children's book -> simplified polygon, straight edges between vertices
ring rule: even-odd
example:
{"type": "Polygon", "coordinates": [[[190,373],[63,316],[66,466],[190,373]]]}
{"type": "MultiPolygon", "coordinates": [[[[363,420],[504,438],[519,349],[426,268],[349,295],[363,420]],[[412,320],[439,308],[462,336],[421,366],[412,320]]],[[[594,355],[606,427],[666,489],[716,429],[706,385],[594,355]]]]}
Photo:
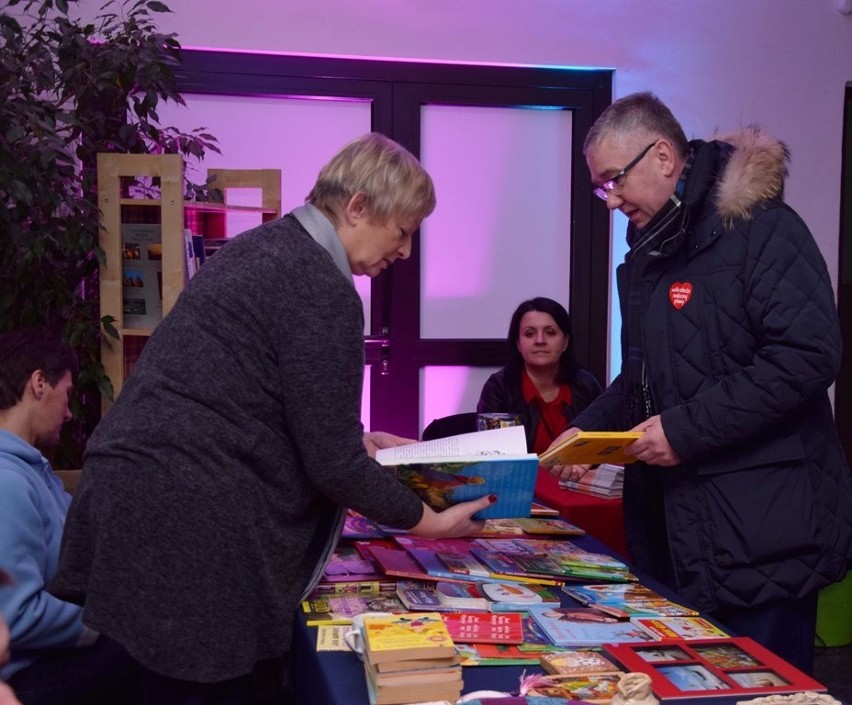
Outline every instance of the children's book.
{"type": "Polygon", "coordinates": [[[511,665],[534,666],[539,664],[539,654],[520,650],[517,645],[501,644],[467,643],[469,644],[457,644],[462,666],[504,666],[511,665]]]}
{"type": "Polygon", "coordinates": [[[540,535],[581,536],[585,535],[585,531],[564,519],[552,517],[531,517],[529,518],[518,518],[514,520],[521,528],[525,534],[540,535]]]}
{"type": "Polygon", "coordinates": [[[384,578],[376,580],[330,582],[322,581],[316,585],[309,598],[350,595],[369,596],[375,596],[396,593],[397,583],[395,579],[384,578]]]}
{"type": "Polygon", "coordinates": [[[522,692],[529,696],[534,696],[556,698],[564,698],[568,700],[579,700],[590,703],[609,703],[616,694],[620,674],[613,674],[574,675],[546,675],[530,676],[524,679],[521,686],[522,692]]]}
{"type": "Polygon", "coordinates": [[[521,613],[456,612],[443,614],[443,619],[451,636],[456,643],[480,643],[519,644],[523,643],[523,622],[521,613]]]}
{"type": "Polygon", "coordinates": [[[363,629],[366,659],[374,665],[390,661],[407,661],[430,658],[447,658],[455,655],[454,643],[440,613],[434,612],[387,615],[366,615],[363,619],[365,625],[363,629]]]}
{"type": "Polygon", "coordinates": [[[516,611],[526,611],[530,605],[544,605],[559,606],[560,600],[556,587],[532,584],[521,584],[501,582],[481,583],[479,588],[486,598],[491,600],[489,609],[493,612],[516,611]]]}
{"type": "Polygon", "coordinates": [[[465,434],[377,450],[376,458],[381,464],[394,467],[399,479],[419,494],[421,498],[435,510],[440,511],[455,504],[494,494],[497,498],[495,503],[473,516],[479,519],[529,517],[533,500],[534,487],[538,470],[538,457],[526,451],[525,431],[521,425],[465,434]]]}
{"type": "Polygon", "coordinates": [[[642,617],[632,618],[631,621],[656,639],[670,639],[677,638],[689,640],[694,639],[702,639],[722,637],[729,637],[727,633],[704,618],[693,616],[683,616],[681,617],[642,617]]]}
{"type": "Polygon", "coordinates": [[[555,465],[594,464],[606,463],[620,465],[635,462],[636,458],[625,450],[628,446],[643,435],[642,432],[621,432],[579,431],[564,439],[559,445],[552,446],[539,456],[540,464],[546,467],[555,465]]]}
{"type": "Polygon", "coordinates": [[[338,546],[334,551],[322,577],[322,582],[360,582],[383,579],[384,575],[375,562],[363,556],[352,546],[338,546]]]}
{"type": "Polygon", "coordinates": [[[564,592],[586,606],[591,606],[620,618],[624,618],[645,616],[650,617],[673,616],[698,616],[697,611],[671,601],[647,587],[638,583],[625,584],[568,585],[563,588],[564,592]]]}
{"type": "Polygon", "coordinates": [[[641,642],[652,642],[657,639],[646,631],[629,621],[622,621],[592,608],[576,608],[541,606],[531,606],[528,613],[539,625],[554,645],[564,647],[598,647],[604,643],[641,642]]]}
{"type": "Polygon", "coordinates": [[[344,526],[341,536],[347,539],[361,539],[384,538],[389,534],[376,522],[350,509],[345,517],[344,526]]]}
{"type": "Polygon", "coordinates": [[[584,675],[606,673],[622,674],[621,669],[614,663],[598,651],[578,649],[576,650],[550,652],[539,655],[540,664],[545,671],[552,674],[575,675],[584,675]]]}
{"type": "Polygon", "coordinates": [[[308,627],[323,624],[351,624],[353,616],[367,612],[406,612],[406,607],[394,593],[376,596],[335,596],[308,598],[301,603],[308,627]]]}
{"type": "MultiPolygon", "coordinates": [[[[453,578],[440,578],[430,574],[412,557],[408,551],[400,549],[391,549],[380,546],[374,546],[369,549],[385,575],[417,580],[434,581],[441,579],[448,580],[453,578]]],[[[458,580],[462,582],[469,582],[464,580],[458,580]]]]}

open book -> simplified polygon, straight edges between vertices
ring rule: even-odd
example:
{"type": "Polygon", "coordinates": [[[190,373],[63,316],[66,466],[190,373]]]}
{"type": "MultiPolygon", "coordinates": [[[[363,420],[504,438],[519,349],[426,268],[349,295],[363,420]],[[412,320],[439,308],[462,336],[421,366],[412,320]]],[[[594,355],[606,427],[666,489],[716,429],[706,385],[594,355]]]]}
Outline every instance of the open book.
{"type": "Polygon", "coordinates": [[[548,449],[539,456],[540,463],[545,466],[558,465],[591,464],[599,464],[606,463],[620,465],[635,462],[636,457],[624,451],[626,447],[642,436],[643,432],[587,431],[579,431],[564,439],[561,443],[548,449]]]}
{"type": "Polygon", "coordinates": [[[395,467],[398,478],[417,492],[423,500],[434,509],[440,511],[454,504],[493,494],[497,496],[497,502],[474,516],[479,519],[529,517],[538,467],[538,456],[526,451],[525,431],[522,425],[471,433],[378,450],[375,457],[382,465],[395,467]]]}

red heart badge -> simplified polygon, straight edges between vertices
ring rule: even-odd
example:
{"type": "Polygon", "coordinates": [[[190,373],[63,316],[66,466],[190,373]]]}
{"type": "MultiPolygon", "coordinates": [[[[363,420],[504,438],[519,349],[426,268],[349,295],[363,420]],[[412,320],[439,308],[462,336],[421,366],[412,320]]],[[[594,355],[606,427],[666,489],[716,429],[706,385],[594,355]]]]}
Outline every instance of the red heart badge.
{"type": "Polygon", "coordinates": [[[682,309],[685,304],[690,300],[693,290],[693,285],[688,282],[674,282],[671,286],[669,292],[669,297],[672,304],[677,310],[682,309]]]}

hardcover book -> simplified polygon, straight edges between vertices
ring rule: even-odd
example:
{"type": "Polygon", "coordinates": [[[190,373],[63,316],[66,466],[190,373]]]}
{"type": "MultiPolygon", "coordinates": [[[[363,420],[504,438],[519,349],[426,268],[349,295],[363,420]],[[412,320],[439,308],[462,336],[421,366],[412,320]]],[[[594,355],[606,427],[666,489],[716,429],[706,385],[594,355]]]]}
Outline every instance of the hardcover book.
{"type": "Polygon", "coordinates": [[[364,617],[364,639],[366,659],[374,665],[389,661],[408,661],[429,658],[447,658],[455,655],[454,643],[439,612],[415,613],[391,615],[368,615],[364,617]]]}
{"type": "Polygon", "coordinates": [[[632,618],[631,621],[657,639],[670,639],[674,638],[687,639],[703,639],[719,637],[728,637],[728,634],[705,619],[697,616],[684,616],[680,617],[640,617],[632,618]]]}
{"type": "Polygon", "coordinates": [[[548,652],[540,655],[540,664],[544,670],[551,674],[574,675],[584,675],[608,673],[622,674],[621,669],[614,663],[598,651],[577,649],[579,650],[548,652]]]}
{"type": "Polygon", "coordinates": [[[518,644],[523,643],[523,625],[522,614],[513,612],[501,613],[475,612],[463,612],[459,613],[447,613],[443,615],[444,622],[455,643],[479,643],[518,644]]]}
{"type": "Polygon", "coordinates": [[[308,626],[316,626],[322,624],[351,624],[353,616],[367,612],[406,612],[406,607],[394,593],[376,596],[344,596],[310,597],[302,602],[302,608],[308,626]]]}
{"type": "Polygon", "coordinates": [[[621,674],[608,674],[574,675],[554,675],[534,676],[525,680],[525,693],[530,696],[557,698],[563,698],[567,700],[578,700],[591,703],[609,703],[616,694],[618,682],[621,674]]]}
{"type": "Polygon", "coordinates": [[[650,617],[673,616],[698,616],[697,611],[671,601],[647,587],[638,583],[622,584],[568,585],[563,588],[564,592],[584,605],[593,607],[617,617],[624,618],[644,616],[650,617]]]}
{"type": "Polygon", "coordinates": [[[433,509],[440,511],[457,503],[493,494],[498,498],[494,504],[476,514],[474,518],[483,519],[529,517],[533,500],[534,487],[538,470],[538,457],[526,451],[525,433],[523,427],[508,427],[381,449],[376,454],[376,458],[381,464],[394,467],[399,479],[413,489],[433,509]]]}
{"type": "Polygon", "coordinates": [[[338,546],[334,551],[322,577],[322,582],[328,583],[335,582],[359,582],[379,580],[385,577],[375,562],[363,556],[356,548],[349,546],[338,546]]]}
{"type": "Polygon", "coordinates": [[[656,640],[651,634],[628,621],[620,621],[613,617],[592,608],[574,608],[543,606],[531,606],[529,610],[530,615],[538,624],[554,645],[564,647],[598,647],[604,643],[639,642],[652,642],[656,640]]]}
{"type": "Polygon", "coordinates": [[[546,467],[555,465],[594,464],[606,463],[620,465],[635,462],[636,457],[626,452],[626,448],[634,441],[642,436],[642,432],[599,432],[579,431],[565,439],[557,445],[551,447],[539,456],[540,464],[546,467]]]}

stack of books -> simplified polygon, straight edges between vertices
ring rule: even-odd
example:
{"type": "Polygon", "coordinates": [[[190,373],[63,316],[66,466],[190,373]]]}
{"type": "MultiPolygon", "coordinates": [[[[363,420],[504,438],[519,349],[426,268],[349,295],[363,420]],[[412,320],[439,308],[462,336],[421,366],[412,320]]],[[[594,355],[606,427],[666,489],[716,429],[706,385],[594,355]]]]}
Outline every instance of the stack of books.
{"type": "Polygon", "coordinates": [[[590,468],[579,481],[561,480],[559,484],[562,488],[602,498],[610,499],[622,497],[624,469],[622,465],[604,463],[595,467],[590,468]]]}
{"type": "Polygon", "coordinates": [[[364,661],[370,705],[389,705],[425,701],[445,701],[454,702],[460,697],[463,685],[460,659],[453,640],[440,614],[434,611],[414,614],[364,616],[363,623],[364,661]]]}

